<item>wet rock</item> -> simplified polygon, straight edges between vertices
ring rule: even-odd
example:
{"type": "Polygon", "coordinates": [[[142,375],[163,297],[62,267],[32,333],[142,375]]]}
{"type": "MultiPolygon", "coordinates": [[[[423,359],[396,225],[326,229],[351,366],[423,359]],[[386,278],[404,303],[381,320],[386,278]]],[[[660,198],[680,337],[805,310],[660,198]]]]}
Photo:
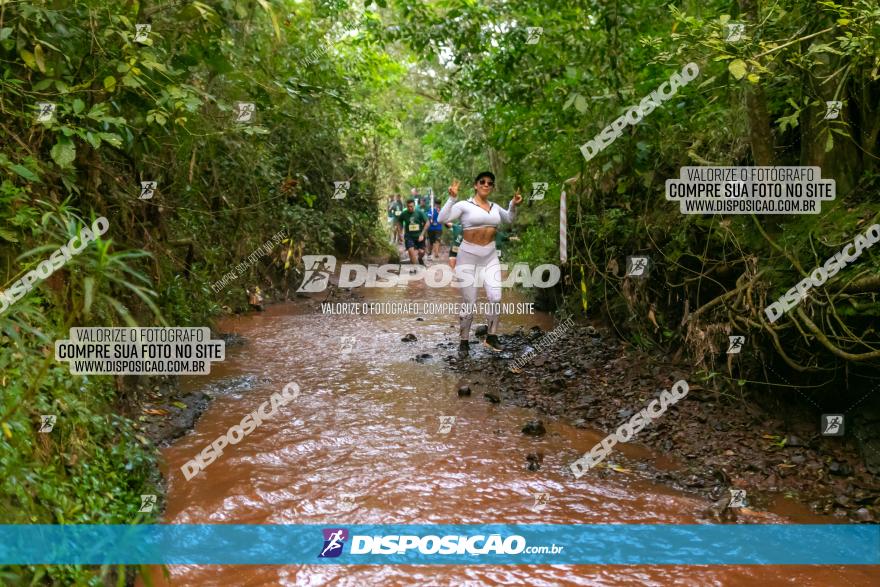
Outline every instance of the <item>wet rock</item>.
{"type": "Polygon", "coordinates": [[[573,426],[578,428],[582,428],[586,427],[587,423],[585,419],[580,418],[575,420],[572,424],[573,426]]]}
{"type": "Polygon", "coordinates": [[[564,371],[563,375],[568,378],[573,378],[577,375],[573,369],[568,369],[564,371]]]}
{"type": "Polygon", "coordinates": [[[841,463],[837,461],[833,461],[828,465],[828,469],[830,473],[836,475],[845,476],[852,475],[853,471],[851,466],[846,463],[841,463]]]}
{"type": "Polygon", "coordinates": [[[184,396],[171,396],[160,399],[161,403],[157,404],[168,414],[160,415],[151,414],[141,418],[145,435],[156,444],[165,445],[185,434],[194,427],[195,423],[208,407],[211,397],[205,392],[195,392],[184,396]]]}
{"type": "Polygon", "coordinates": [[[427,361],[431,359],[432,355],[427,353],[423,353],[421,354],[420,354],[415,357],[415,361],[422,363],[427,361]]]}
{"type": "Polygon", "coordinates": [[[471,390],[470,386],[466,385],[464,385],[458,388],[458,395],[459,397],[463,397],[470,396],[471,394],[471,390]]]}
{"type": "Polygon", "coordinates": [[[527,467],[529,471],[536,471],[540,469],[541,464],[543,461],[543,453],[529,453],[526,458],[528,464],[527,467]]]}
{"type": "Polygon", "coordinates": [[[856,510],[855,515],[856,519],[861,522],[873,522],[874,518],[873,514],[868,509],[863,507],[856,510]]]}
{"type": "Polygon", "coordinates": [[[488,401],[492,403],[497,404],[501,402],[500,396],[494,393],[490,392],[486,392],[485,394],[484,392],[484,398],[488,401]]]}
{"type": "Polygon", "coordinates": [[[545,434],[546,430],[543,424],[540,420],[530,420],[525,424],[521,430],[523,434],[534,436],[540,436],[545,434]]]}
{"type": "Polygon", "coordinates": [[[416,336],[412,333],[408,333],[400,340],[403,342],[413,342],[417,340],[416,336]]]}
{"type": "Polygon", "coordinates": [[[587,334],[593,337],[598,337],[599,335],[598,331],[592,326],[586,326],[585,330],[587,334]]]}
{"type": "Polygon", "coordinates": [[[417,316],[416,321],[424,321],[424,318],[420,317],[418,317],[417,316]]]}
{"type": "Polygon", "coordinates": [[[476,328],[475,332],[476,336],[483,336],[487,335],[488,331],[488,326],[486,325],[478,325],[476,328]]]}

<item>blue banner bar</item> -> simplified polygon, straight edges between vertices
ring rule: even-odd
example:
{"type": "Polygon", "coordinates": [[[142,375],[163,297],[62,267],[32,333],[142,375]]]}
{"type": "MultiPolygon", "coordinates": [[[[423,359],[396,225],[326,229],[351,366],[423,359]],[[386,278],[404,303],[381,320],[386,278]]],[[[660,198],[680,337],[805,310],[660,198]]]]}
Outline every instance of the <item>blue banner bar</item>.
{"type": "Polygon", "coordinates": [[[880,565],[880,525],[642,525],[620,524],[598,525],[520,525],[498,524],[474,525],[222,525],[0,525],[0,564],[433,564],[467,564],[737,565],[741,564],[778,565],[880,565]]]}

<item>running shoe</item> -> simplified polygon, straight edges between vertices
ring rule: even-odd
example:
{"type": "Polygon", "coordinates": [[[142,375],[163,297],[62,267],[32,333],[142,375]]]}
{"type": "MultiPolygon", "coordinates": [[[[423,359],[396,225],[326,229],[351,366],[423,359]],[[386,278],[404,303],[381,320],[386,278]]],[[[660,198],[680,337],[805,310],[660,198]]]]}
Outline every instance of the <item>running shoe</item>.
{"type": "Polygon", "coordinates": [[[490,335],[492,334],[486,336],[486,338],[483,343],[486,346],[490,349],[496,352],[499,352],[504,350],[503,346],[501,345],[497,335],[490,335]]]}

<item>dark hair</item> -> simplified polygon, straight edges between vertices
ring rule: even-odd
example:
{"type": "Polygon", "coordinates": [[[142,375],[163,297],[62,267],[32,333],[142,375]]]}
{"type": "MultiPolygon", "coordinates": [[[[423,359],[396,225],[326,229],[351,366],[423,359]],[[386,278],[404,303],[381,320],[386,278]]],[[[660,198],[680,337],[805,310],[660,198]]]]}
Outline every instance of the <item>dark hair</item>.
{"type": "Polygon", "coordinates": [[[495,176],[492,172],[488,171],[485,171],[478,174],[474,181],[475,184],[479,182],[481,178],[487,177],[491,179],[494,184],[495,182],[495,176]]]}
{"type": "Polygon", "coordinates": [[[410,198],[405,202],[408,204],[412,203],[415,204],[415,203],[414,199],[410,198]]]}

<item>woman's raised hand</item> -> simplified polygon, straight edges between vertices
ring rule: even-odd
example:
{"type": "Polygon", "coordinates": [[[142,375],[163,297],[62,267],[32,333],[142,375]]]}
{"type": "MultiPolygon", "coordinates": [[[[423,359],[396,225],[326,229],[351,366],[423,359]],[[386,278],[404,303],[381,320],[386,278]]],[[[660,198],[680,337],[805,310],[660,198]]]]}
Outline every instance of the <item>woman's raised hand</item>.
{"type": "Polygon", "coordinates": [[[513,201],[514,205],[517,206],[521,203],[523,199],[520,190],[520,188],[517,188],[514,196],[513,201]]]}
{"type": "Polygon", "coordinates": [[[458,190],[460,184],[458,180],[453,180],[452,185],[448,188],[448,192],[451,198],[456,199],[458,195],[458,190]]]}

